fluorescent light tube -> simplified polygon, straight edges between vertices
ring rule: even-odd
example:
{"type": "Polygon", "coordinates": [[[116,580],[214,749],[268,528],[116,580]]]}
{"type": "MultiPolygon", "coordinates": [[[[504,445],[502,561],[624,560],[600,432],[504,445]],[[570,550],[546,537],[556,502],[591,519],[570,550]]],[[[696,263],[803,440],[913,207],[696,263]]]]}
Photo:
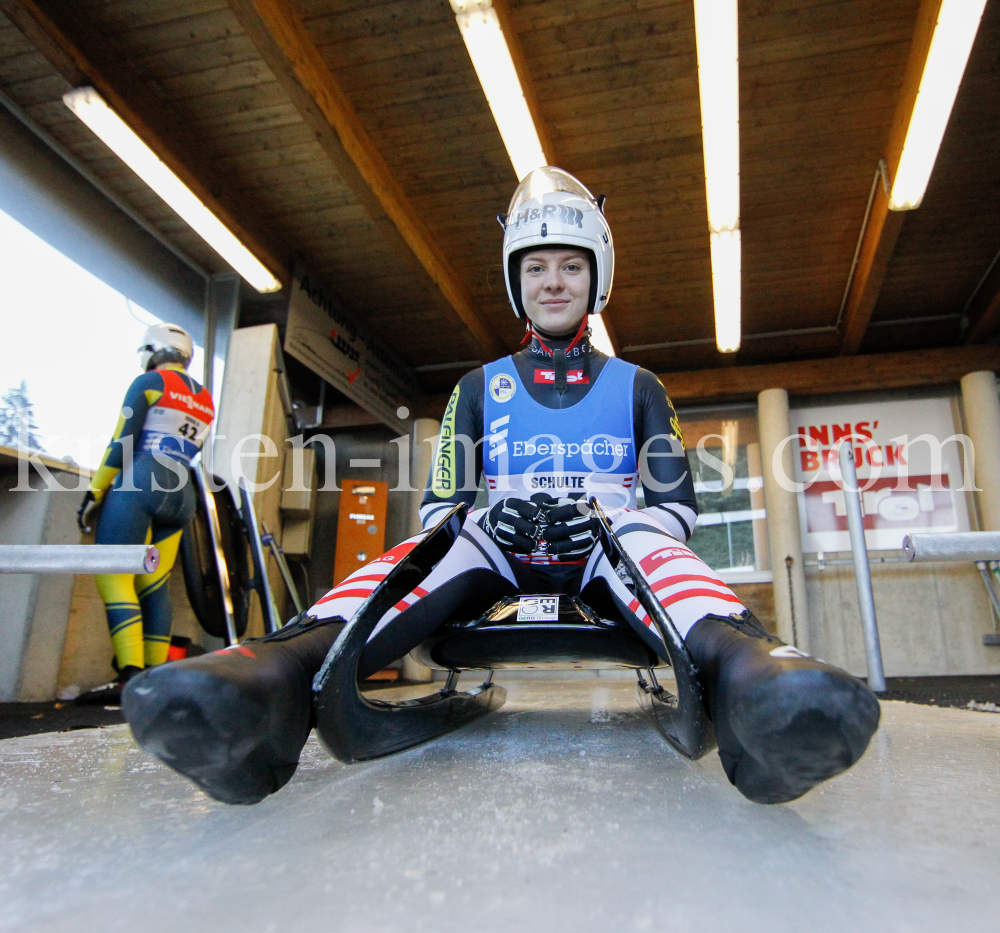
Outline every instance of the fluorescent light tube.
{"type": "Polygon", "coordinates": [[[720,352],[734,352],[739,349],[741,336],[741,257],[740,220],[738,27],[738,0],[694,0],[695,24],[709,228],[710,232],[717,346],[720,352]]]}
{"type": "Polygon", "coordinates": [[[911,210],[920,206],[927,187],[975,38],[986,0],[943,0],[931,42],[890,195],[889,208],[895,211],[911,210]]]}
{"type": "Polygon", "coordinates": [[[739,156],[739,106],[737,0],[695,0],[696,39],[709,222],[710,230],[715,231],[738,229],[740,219],[739,156]]]}
{"type": "Polygon", "coordinates": [[[92,87],[81,87],[63,95],[64,104],[79,118],[158,195],[259,292],[273,292],[281,289],[281,283],[221,222],[187,186],[180,180],[108,105],[92,87]]]}
{"type": "Polygon", "coordinates": [[[534,169],[548,164],[526,101],[496,12],[492,7],[492,0],[450,0],[459,28],[519,181],[534,169]]]}
{"type": "MultiPolygon", "coordinates": [[[[518,179],[523,180],[532,170],[550,164],[542,146],[522,89],[500,22],[491,0],[450,0],[459,28],[518,179]]],[[[591,315],[589,322],[592,346],[611,357],[616,355],[601,315],[591,315]]]]}
{"type": "Polygon", "coordinates": [[[725,353],[736,352],[741,346],[741,239],[739,230],[711,232],[711,251],[712,273],[715,313],[716,341],[719,352],[725,353]]]}

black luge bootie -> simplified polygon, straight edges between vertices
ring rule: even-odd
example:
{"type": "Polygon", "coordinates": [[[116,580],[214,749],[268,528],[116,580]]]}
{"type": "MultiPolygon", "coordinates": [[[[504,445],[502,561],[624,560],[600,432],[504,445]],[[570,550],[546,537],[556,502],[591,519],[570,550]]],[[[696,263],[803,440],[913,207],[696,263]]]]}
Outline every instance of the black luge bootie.
{"type": "Polygon", "coordinates": [[[784,803],[800,797],[821,782],[844,771],[860,759],[878,725],[880,712],[877,698],[863,683],[840,669],[805,655],[768,634],[749,611],[729,617],[709,615],[695,623],[685,640],[695,662],[708,699],[709,712],[716,729],[720,757],[728,778],[746,798],[758,803],[784,803]]]}
{"type": "Polygon", "coordinates": [[[293,775],[313,722],[312,680],[344,624],[341,618],[318,620],[302,615],[276,633],[219,651],[153,668],[130,681],[123,694],[123,713],[139,746],[194,782],[216,800],[234,804],[254,804],[284,786],[293,775]]]}

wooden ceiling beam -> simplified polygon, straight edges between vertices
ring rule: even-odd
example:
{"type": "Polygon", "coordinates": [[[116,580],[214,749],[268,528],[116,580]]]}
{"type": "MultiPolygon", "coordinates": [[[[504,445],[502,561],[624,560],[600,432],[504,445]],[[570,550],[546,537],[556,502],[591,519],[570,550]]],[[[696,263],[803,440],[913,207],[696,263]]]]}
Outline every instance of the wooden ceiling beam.
{"type": "Polygon", "coordinates": [[[1000,324],[1000,261],[996,261],[983,281],[966,312],[968,323],[962,337],[962,342],[968,344],[982,343],[993,335],[1000,324]]]}
{"type": "Polygon", "coordinates": [[[759,392],[769,388],[784,388],[793,396],[807,396],[847,391],[871,391],[894,388],[940,385],[956,382],[969,372],[1000,369],[1000,346],[980,345],[891,353],[859,355],[849,358],[838,357],[749,366],[736,366],[695,371],[661,373],[658,377],[675,403],[725,402],[755,399],[759,392]]]}
{"type": "Polygon", "coordinates": [[[463,281],[455,271],[370,138],[348,98],[289,0],[228,0],[231,9],[339,174],[381,233],[408,264],[426,273],[459,319],[491,358],[508,353],[506,345],[487,323],[463,281]]]}
{"type": "MultiPolygon", "coordinates": [[[[1000,370],[1000,345],[977,345],[973,346],[826,358],[747,366],[733,366],[691,371],[661,372],[658,377],[676,406],[754,401],[762,390],[783,387],[795,398],[838,393],[954,384],[971,371],[1000,370]]],[[[451,393],[436,393],[422,396],[415,404],[412,416],[441,418],[451,393]]]]}
{"type": "MultiPolygon", "coordinates": [[[[875,308],[905,217],[905,212],[891,212],[884,184],[878,183],[846,302],[842,324],[841,355],[851,355],[859,352],[867,327],[875,308]]],[[[889,181],[895,177],[942,0],[922,0],[917,16],[914,34],[884,155],[889,181]]]]}
{"type": "Polygon", "coordinates": [[[269,270],[285,284],[289,281],[289,264],[285,249],[267,232],[268,226],[255,208],[242,197],[224,174],[215,172],[201,153],[203,148],[169,109],[122,60],[120,54],[91,23],[90,18],[71,0],[0,0],[0,8],[38,51],[72,87],[91,85],[159,157],[269,270]]]}

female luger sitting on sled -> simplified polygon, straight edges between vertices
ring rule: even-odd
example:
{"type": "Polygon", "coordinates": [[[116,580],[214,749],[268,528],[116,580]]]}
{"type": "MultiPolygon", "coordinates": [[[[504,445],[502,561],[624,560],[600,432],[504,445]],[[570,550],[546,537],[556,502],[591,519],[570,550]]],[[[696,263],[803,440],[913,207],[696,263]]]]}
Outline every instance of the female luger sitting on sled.
{"type": "MultiPolygon", "coordinates": [[[[503,254],[508,293],[516,315],[528,318],[528,347],[466,375],[454,390],[444,416],[429,487],[420,512],[428,530],[458,502],[473,503],[481,474],[487,479],[489,506],[469,514],[454,544],[421,584],[381,617],[363,652],[359,674],[365,677],[417,646],[472,597],[482,605],[519,592],[577,595],[598,604],[611,602],[653,651],[666,656],[658,632],[608,561],[599,543],[597,521],[584,503],[593,494],[613,516],[613,530],[671,618],[694,659],[727,776],[747,798],[767,804],[792,800],[858,761],[879,721],[876,697],[857,679],[770,637],[715,572],[684,545],[696,519],[694,489],[675,414],[663,387],[650,372],[598,352],[589,344],[588,314],[599,314],[609,301],[614,261],[612,236],[599,203],[578,180],[556,168],[534,170],[518,187],[506,216],[503,254]],[[466,450],[474,452],[476,476],[465,476],[466,450]],[[646,508],[636,510],[636,484],[642,479],[646,508]]],[[[160,668],[136,678],[126,690],[125,712],[141,744],[221,801],[252,804],[289,781],[314,720],[313,681],[341,628],[330,623],[349,620],[400,559],[422,538],[418,535],[352,574],[310,609],[308,616],[261,640],[160,668]]]]}

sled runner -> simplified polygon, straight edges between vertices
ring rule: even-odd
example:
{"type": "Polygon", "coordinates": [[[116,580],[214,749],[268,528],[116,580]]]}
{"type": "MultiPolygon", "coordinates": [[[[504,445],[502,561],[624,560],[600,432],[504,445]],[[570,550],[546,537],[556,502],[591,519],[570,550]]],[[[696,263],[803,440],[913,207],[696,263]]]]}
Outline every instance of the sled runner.
{"type": "Polygon", "coordinates": [[[623,548],[596,498],[591,498],[589,504],[599,519],[601,544],[610,563],[640,603],[659,633],[676,680],[678,694],[674,697],[658,684],[650,665],[648,682],[639,674],[638,694],[640,705],[650,713],[657,727],[671,745],[685,757],[696,760],[715,747],[714,729],[708,716],[707,707],[694,663],[683,639],[649,585],[623,548]]]}
{"type": "Polygon", "coordinates": [[[191,468],[190,475],[197,494],[197,508],[194,518],[181,537],[180,558],[188,599],[203,630],[210,635],[224,639],[227,645],[235,644],[246,635],[252,592],[256,592],[260,602],[266,634],[278,630],[282,625],[266,571],[264,545],[268,546],[277,562],[297,612],[302,608],[283,553],[270,534],[260,532],[251,495],[241,479],[237,492],[217,476],[206,473],[200,464],[191,468]]]}
{"type": "Polygon", "coordinates": [[[254,574],[248,585],[257,591],[262,611],[265,631],[269,635],[283,626],[272,591],[266,569],[262,538],[258,528],[258,523],[253,503],[253,498],[247,487],[244,479],[240,478],[238,482],[239,495],[241,504],[240,513],[243,533],[249,546],[254,574]]]}
{"type": "Polygon", "coordinates": [[[200,625],[207,634],[225,640],[228,645],[234,644],[245,635],[249,616],[250,572],[239,507],[229,487],[218,476],[206,475],[200,464],[191,468],[189,477],[197,493],[197,509],[194,517],[182,536],[180,544],[180,559],[189,602],[200,625]]]}
{"type": "Polygon", "coordinates": [[[347,763],[382,757],[420,744],[452,730],[502,706],[506,698],[506,691],[489,680],[469,692],[456,692],[457,671],[452,674],[442,690],[424,698],[396,703],[388,703],[363,697],[358,689],[358,666],[365,644],[383,614],[421,583],[457,540],[467,512],[467,506],[459,503],[406,555],[374,590],[339,636],[314,680],[316,695],[317,733],[330,754],[347,763]]]}

